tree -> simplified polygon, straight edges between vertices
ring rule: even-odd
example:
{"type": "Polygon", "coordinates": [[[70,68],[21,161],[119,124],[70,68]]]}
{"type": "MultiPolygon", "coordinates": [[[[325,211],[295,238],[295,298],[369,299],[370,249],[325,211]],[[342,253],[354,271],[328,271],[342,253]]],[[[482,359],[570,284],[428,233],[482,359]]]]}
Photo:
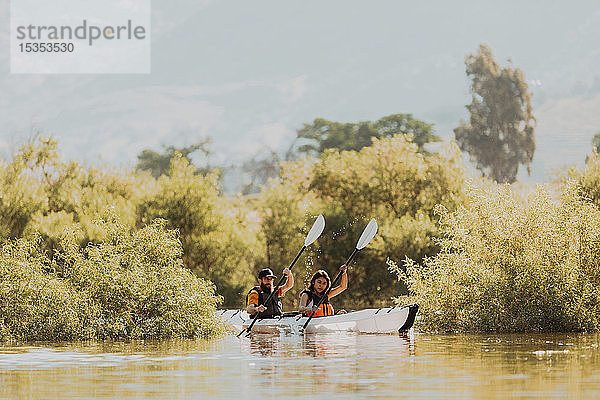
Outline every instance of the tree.
{"type": "MultiPolygon", "coordinates": [[[[336,298],[336,305],[349,308],[376,307],[385,305],[388,299],[404,289],[399,283],[391,279],[386,266],[386,259],[402,260],[406,257],[422,260],[439,252],[436,241],[441,234],[437,229],[434,208],[439,204],[453,211],[461,200],[464,178],[460,151],[454,144],[446,152],[424,155],[418,152],[418,146],[405,135],[400,134],[390,138],[373,140],[371,146],[365,147],[358,152],[326,150],[316,162],[305,159],[294,163],[282,163],[282,174],[283,186],[291,186],[306,196],[304,202],[312,214],[323,213],[327,222],[326,233],[310,248],[314,251],[313,270],[321,268],[335,275],[339,266],[344,262],[370,218],[376,218],[379,225],[378,235],[360,255],[352,267],[351,288],[336,298]]],[[[279,224],[290,225],[286,220],[279,216],[279,224]]]]}
{"type": "Polygon", "coordinates": [[[179,229],[183,252],[182,257],[184,264],[200,277],[211,280],[216,285],[218,293],[224,297],[224,307],[237,307],[241,301],[244,291],[254,279],[253,270],[254,262],[253,249],[249,241],[251,237],[234,214],[235,210],[228,201],[219,196],[216,172],[205,175],[197,174],[197,169],[181,156],[175,156],[171,161],[169,173],[159,177],[154,188],[149,188],[145,191],[146,196],[137,204],[138,225],[142,227],[151,223],[154,219],[159,218],[166,220],[168,229],[179,229]]]}
{"type": "Polygon", "coordinates": [[[477,53],[468,55],[465,62],[467,76],[472,79],[472,103],[466,107],[470,114],[469,122],[461,121],[460,126],[454,129],[455,137],[461,150],[467,152],[483,175],[502,183],[511,183],[515,181],[520,163],[527,166],[528,174],[535,149],[534,129],[535,123],[530,100],[531,96],[522,71],[512,66],[501,68],[494,58],[491,50],[487,45],[481,44],[477,53]]]}
{"type": "Polygon", "coordinates": [[[595,154],[600,154],[600,131],[596,133],[592,139],[592,142],[593,150],[595,154]]]}
{"type": "MultiPolygon", "coordinates": [[[[199,150],[206,156],[210,154],[208,147],[211,139],[207,138],[199,142],[186,147],[178,148],[172,146],[164,147],[163,153],[158,153],[152,150],[148,149],[143,150],[138,156],[138,162],[135,169],[142,170],[146,170],[150,171],[153,177],[157,178],[162,175],[168,174],[171,160],[177,154],[179,154],[189,162],[193,164],[189,156],[193,153],[199,150]]],[[[207,168],[198,170],[205,173],[208,172],[207,168]]]]}
{"type": "Polygon", "coordinates": [[[417,144],[420,153],[425,153],[424,145],[429,142],[442,141],[439,137],[433,133],[433,125],[413,118],[411,114],[394,114],[382,118],[374,122],[368,121],[353,123],[342,123],[330,121],[320,118],[315,119],[312,124],[305,124],[297,133],[296,141],[305,144],[294,143],[293,147],[298,146],[296,151],[300,153],[318,155],[328,149],[335,149],[340,151],[349,150],[357,151],[372,144],[372,139],[390,138],[397,134],[412,134],[412,141],[417,144]]]}
{"type": "Polygon", "coordinates": [[[247,177],[247,181],[244,182],[241,193],[245,195],[248,194],[259,193],[261,189],[261,185],[265,185],[269,179],[277,177],[280,169],[279,167],[280,157],[276,152],[269,148],[265,148],[260,152],[256,153],[253,157],[244,161],[241,167],[241,172],[247,177]]]}
{"type": "Polygon", "coordinates": [[[74,161],[66,162],[59,157],[57,143],[54,139],[38,137],[20,148],[13,161],[5,165],[0,162],[0,241],[10,238],[18,238],[41,234],[50,253],[61,237],[65,228],[76,223],[82,233],[81,244],[102,239],[104,234],[95,221],[98,215],[107,208],[114,209],[124,221],[130,224],[135,224],[135,203],[146,186],[146,180],[151,178],[144,175],[137,176],[130,171],[123,171],[106,168],[100,169],[92,167],[86,168],[74,161]]]}

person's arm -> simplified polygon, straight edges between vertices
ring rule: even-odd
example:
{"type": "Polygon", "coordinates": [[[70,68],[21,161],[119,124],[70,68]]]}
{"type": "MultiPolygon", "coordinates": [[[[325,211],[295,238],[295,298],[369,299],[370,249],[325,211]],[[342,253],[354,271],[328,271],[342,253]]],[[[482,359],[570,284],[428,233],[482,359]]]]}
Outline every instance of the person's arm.
{"type": "Polygon", "coordinates": [[[309,297],[307,293],[303,293],[300,299],[299,303],[299,307],[298,311],[303,314],[308,315],[313,312],[314,307],[308,307],[309,297]]]}
{"type": "Polygon", "coordinates": [[[266,310],[266,307],[263,305],[258,306],[258,296],[259,296],[258,292],[254,291],[252,291],[248,296],[248,302],[246,310],[249,314],[254,315],[258,312],[262,312],[266,310]]]}
{"type": "Polygon", "coordinates": [[[294,286],[294,278],[292,273],[288,268],[284,268],[283,273],[287,277],[286,282],[280,289],[282,294],[283,295],[294,286]]]}
{"type": "Polygon", "coordinates": [[[345,265],[340,266],[340,271],[342,271],[342,275],[340,285],[337,286],[331,289],[328,297],[331,298],[339,294],[345,290],[347,289],[348,283],[347,270],[347,266],[345,265]]]}

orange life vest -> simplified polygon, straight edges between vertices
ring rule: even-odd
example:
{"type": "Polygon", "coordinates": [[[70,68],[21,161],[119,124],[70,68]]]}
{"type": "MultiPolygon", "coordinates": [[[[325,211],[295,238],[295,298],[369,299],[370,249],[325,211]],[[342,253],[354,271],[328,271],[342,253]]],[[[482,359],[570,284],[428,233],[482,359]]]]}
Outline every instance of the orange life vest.
{"type": "MultiPolygon", "coordinates": [[[[334,308],[330,303],[328,297],[321,304],[314,314],[314,317],[320,317],[325,316],[334,315],[334,308]]],[[[308,290],[304,290],[300,295],[301,296],[305,293],[309,296],[309,300],[306,306],[308,307],[315,306],[320,301],[321,297],[320,297],[308,290]]]]}

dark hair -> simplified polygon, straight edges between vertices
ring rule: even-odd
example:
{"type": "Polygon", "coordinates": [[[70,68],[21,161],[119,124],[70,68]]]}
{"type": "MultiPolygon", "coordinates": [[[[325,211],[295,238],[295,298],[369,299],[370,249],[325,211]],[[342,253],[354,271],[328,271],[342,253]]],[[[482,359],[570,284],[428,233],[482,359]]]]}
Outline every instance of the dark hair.
{"type": "Polygon", "coordinates": [[[313,275],[311,279],[309,288],[307,289],[311,292],[315,293],[314,289],[314,285],[316,280],[321,277],[326,279],[327,281],[327,285],[325,289],[325,293],[328,290],[331,285],[331,280],[327,272],[323,270],[317,270],[313,275]]]}

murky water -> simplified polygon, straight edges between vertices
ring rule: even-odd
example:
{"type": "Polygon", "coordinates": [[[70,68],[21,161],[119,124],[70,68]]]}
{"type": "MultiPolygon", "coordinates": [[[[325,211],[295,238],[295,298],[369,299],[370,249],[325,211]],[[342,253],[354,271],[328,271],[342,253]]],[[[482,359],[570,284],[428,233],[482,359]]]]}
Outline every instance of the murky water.
{"type": "Polygon", "coordinates": [[[312,399],[361,398],[438,398],[453,399],[486,398],[492,399],[521,398],[600,398],[600,335],[466,335],[416,334],[409,336],[353,335],[337,334],[301,337],[256,335],[252,338],[240,340],[231,335],[212,342],[194,341],[164,341],[160,342],[47,344],[0,347],[0,397],[13,399],[70,398],[221,398],[225,399],[290,398],[305,396],[312,399]]]}

